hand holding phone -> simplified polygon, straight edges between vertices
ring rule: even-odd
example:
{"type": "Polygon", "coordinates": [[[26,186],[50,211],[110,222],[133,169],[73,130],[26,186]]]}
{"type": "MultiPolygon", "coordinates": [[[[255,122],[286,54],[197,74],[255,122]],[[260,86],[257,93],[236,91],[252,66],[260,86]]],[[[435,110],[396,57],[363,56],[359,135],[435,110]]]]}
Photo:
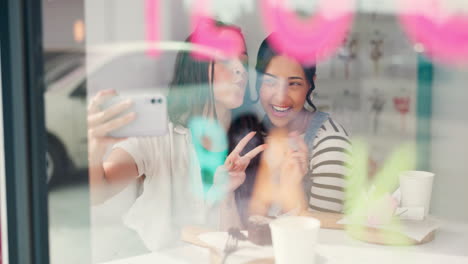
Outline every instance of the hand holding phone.
{"type": "Polygon", "coordinates": [[[161,136],[167,134],[167,108],[166,99],[163,95],[156,93],[146,93],[144,94],[118,95],[103,103],[101,107],[104,112],[109,111],[113,111],[116,119],[126,116],[127,114],[134,113],[136,114],[135,119],[131,122],[107,132],[108,135],[115,138],[139,137],[152,136],[161,136]],[[131,105],[126,109],[118,113],[117,113],[111,109],[119,108],[124,103],[130,103],[131,105]]]}
{"type": "Polygon", "coordinates": [[[123,112],[129,110],[133,103],[130,101],[124,101],[114,105],[110,108],[103,110],[100,106],[105,102],[117,96],[116,92],[113,90],[102,90],[89,100],[87,119],[88,127],[88,156],[90,169],[95,167],[99,168],[102,167],[102,159],[109,146],[117,143],[125,138],[116,138],[108,136],[108,133],[124,126],[130,123],[135,119],[136,115],[134,112],[127,113],[122,115],[123,112]],[[115,116],[120,115],[119,118],[115,116]]]}

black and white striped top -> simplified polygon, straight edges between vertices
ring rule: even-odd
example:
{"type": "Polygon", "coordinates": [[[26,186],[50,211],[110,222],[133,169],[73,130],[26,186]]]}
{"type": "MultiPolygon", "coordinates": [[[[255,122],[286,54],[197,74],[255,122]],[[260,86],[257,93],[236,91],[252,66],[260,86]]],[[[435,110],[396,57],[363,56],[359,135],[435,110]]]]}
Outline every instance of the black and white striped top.
{"type": "Polygon", "coordinates": [[[309,210],[313,211],[332,212],[342,212],[344,199],[345,195],[344,190],[346,186],[345,177],[349,167],[347,163],[350,159],[351,151],[351,143],[349,139],[349,135],[343,127],[335,121],[329,118],[318,131],[313,143],[313,151],[311,154],[312,157],[309,166],[310,173],[305,177],[310,177],[312,184],[311,190],[306,190],[309,201],[309,210]]]}

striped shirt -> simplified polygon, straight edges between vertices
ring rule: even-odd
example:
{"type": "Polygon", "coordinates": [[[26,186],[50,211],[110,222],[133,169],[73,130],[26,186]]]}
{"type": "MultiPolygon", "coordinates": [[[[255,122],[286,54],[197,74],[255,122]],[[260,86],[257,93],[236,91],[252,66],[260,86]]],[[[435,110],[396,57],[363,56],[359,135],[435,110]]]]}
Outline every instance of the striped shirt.
{"type": "Polygon", "coordinates": [[[335,121],[329,118],[318,131],[313,143],[313,150],[310,161],[309,172],[306,176],[311,178],[305,179],[312,181],[310,190],[306,190],[309,204],[309,210],[313,211],[332,212],[342,212],[343,208],[343,203],[345,195],[344,188],[346,187],[345,176],[348,170],[348,166],[347,162],[351,154],[351,143],[349,139],[348,134],[344,128],[335,121]]]}

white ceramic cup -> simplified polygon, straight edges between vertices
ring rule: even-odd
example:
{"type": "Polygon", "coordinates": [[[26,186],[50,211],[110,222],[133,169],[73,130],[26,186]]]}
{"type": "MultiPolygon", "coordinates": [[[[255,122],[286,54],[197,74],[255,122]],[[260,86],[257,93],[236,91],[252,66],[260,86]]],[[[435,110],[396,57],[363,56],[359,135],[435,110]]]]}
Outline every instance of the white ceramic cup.
{"type": "Polygon", "coordinates": [[[401,207],[424,207],[424,216],[427,216],[430,206],[430,204],[433,182],[435,174],[430,172],[420,171],[405,171],[400,176],[401,202],[401,207]]]}
{"type": "Polygon", "coordinates": [[[284,216],[270,222],[270,226],[274,251],[275,260],[275,264],[288,264],[292,263],[299,264],[311,264],[315,263],[317,238],[320,225],[320,221],[312,217],[296,216],[284,216]]]}

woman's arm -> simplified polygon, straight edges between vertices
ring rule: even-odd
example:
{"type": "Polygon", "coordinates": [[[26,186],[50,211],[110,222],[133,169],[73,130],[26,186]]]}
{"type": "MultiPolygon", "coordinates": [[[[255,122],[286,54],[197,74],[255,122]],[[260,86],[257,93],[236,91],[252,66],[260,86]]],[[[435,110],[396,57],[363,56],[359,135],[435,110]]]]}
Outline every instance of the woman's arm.
{"type": "Polygon", "coordinates": [[[246,178],[246,170],[252,160],[266,148],[266,145],[261,145],[256,147],[245,154],[241,155],[248,142],[255,136],[256,132],[251,132],[241,139],[235,148],[231,152],[227,158],[224,165],[219,167],[216,171],[212,188],[215,194],[219,194],[223,198],[220,202],[220,226],[222,229],[232,227],[241,227],[242,223],[236,202],[234,191],[242,184],[243,184],[246,178]]]}
{"type": "Polygon", "coordinates": [[[324,129],[320,130],[314,142],[312,157],[310,166],[311,176],[311,184],[309,205],[310,209],[314,211],[330,212],[334,212],[338,213],[342,212],[345,198],[345,188],[347,185],[346,178],[349,168],[348,162],[351,154],[351,143],[344,129],[336,122],[330,119],[323,124],[324,129]]]}
{"type": "Polygon", "coordinates": [[[208,223],[220,230],[227,230],[231,227],[241,227],[241,223],[239,213],[237,209],[234,191],[231,186],[229,173],[225,166],[219,166],[215,172],[214,177],[214,181],[212,186],[205,195],[205,202],[207,206],[208,223]]]}
{"type": "Polygon", "coordinates": [[[242,225],[236,203],[234,192],[230,192],[221,203],[220,210],[220,226],[221,230],[227,230],[232,227],[237,227],[242,229],[242,225]]]}
{"type": "Polygon", "coordinates": [[[100,92],[91,99],[88,109],[88,152],[90,187],[91,200],[92,204],[100,203],[121,190],[133,179],[138,176],[135,163],[128,153],[122,150],[117,149],[112,151],[109,157],[103,165],[103,158],[109,147],[123,140],[106,136],[108,133],[114,130],[126,125],[134,120],[136,114],[130,113],[117,118],[114,117],[127,109],[131,106],[131,102],[123,102],[105,110],[101,110],[100,105],[117,94],[112,90],[106,90],[100,92]]]}
{"type": "Polygon", "coordinates": [[[103,162],[101,162],[102,166],[95,166],[93,170],[102,170],[100,171],[93,171],[95,177],[91,177],[92,199],[93,204],[101,203],[120,192],[139,175],[136,163],[130,155],[125,151],[119,148],[112,150],[112,151],[107,159],[103,162]]]}
{"type": "Polygon", "coordinates": [[[90,184],[91,192],[90,190],[92,204],[98,204],[103,202],[123,190],[131,182],[139,176],[137,166],[133,158],[124,150],[120,148],[117,148],[111,151],[111,152],[105,161],[101,161],[104,154],[99,155],[101,158],[99,162],[95,162],[89,166],[90,184]]]}

